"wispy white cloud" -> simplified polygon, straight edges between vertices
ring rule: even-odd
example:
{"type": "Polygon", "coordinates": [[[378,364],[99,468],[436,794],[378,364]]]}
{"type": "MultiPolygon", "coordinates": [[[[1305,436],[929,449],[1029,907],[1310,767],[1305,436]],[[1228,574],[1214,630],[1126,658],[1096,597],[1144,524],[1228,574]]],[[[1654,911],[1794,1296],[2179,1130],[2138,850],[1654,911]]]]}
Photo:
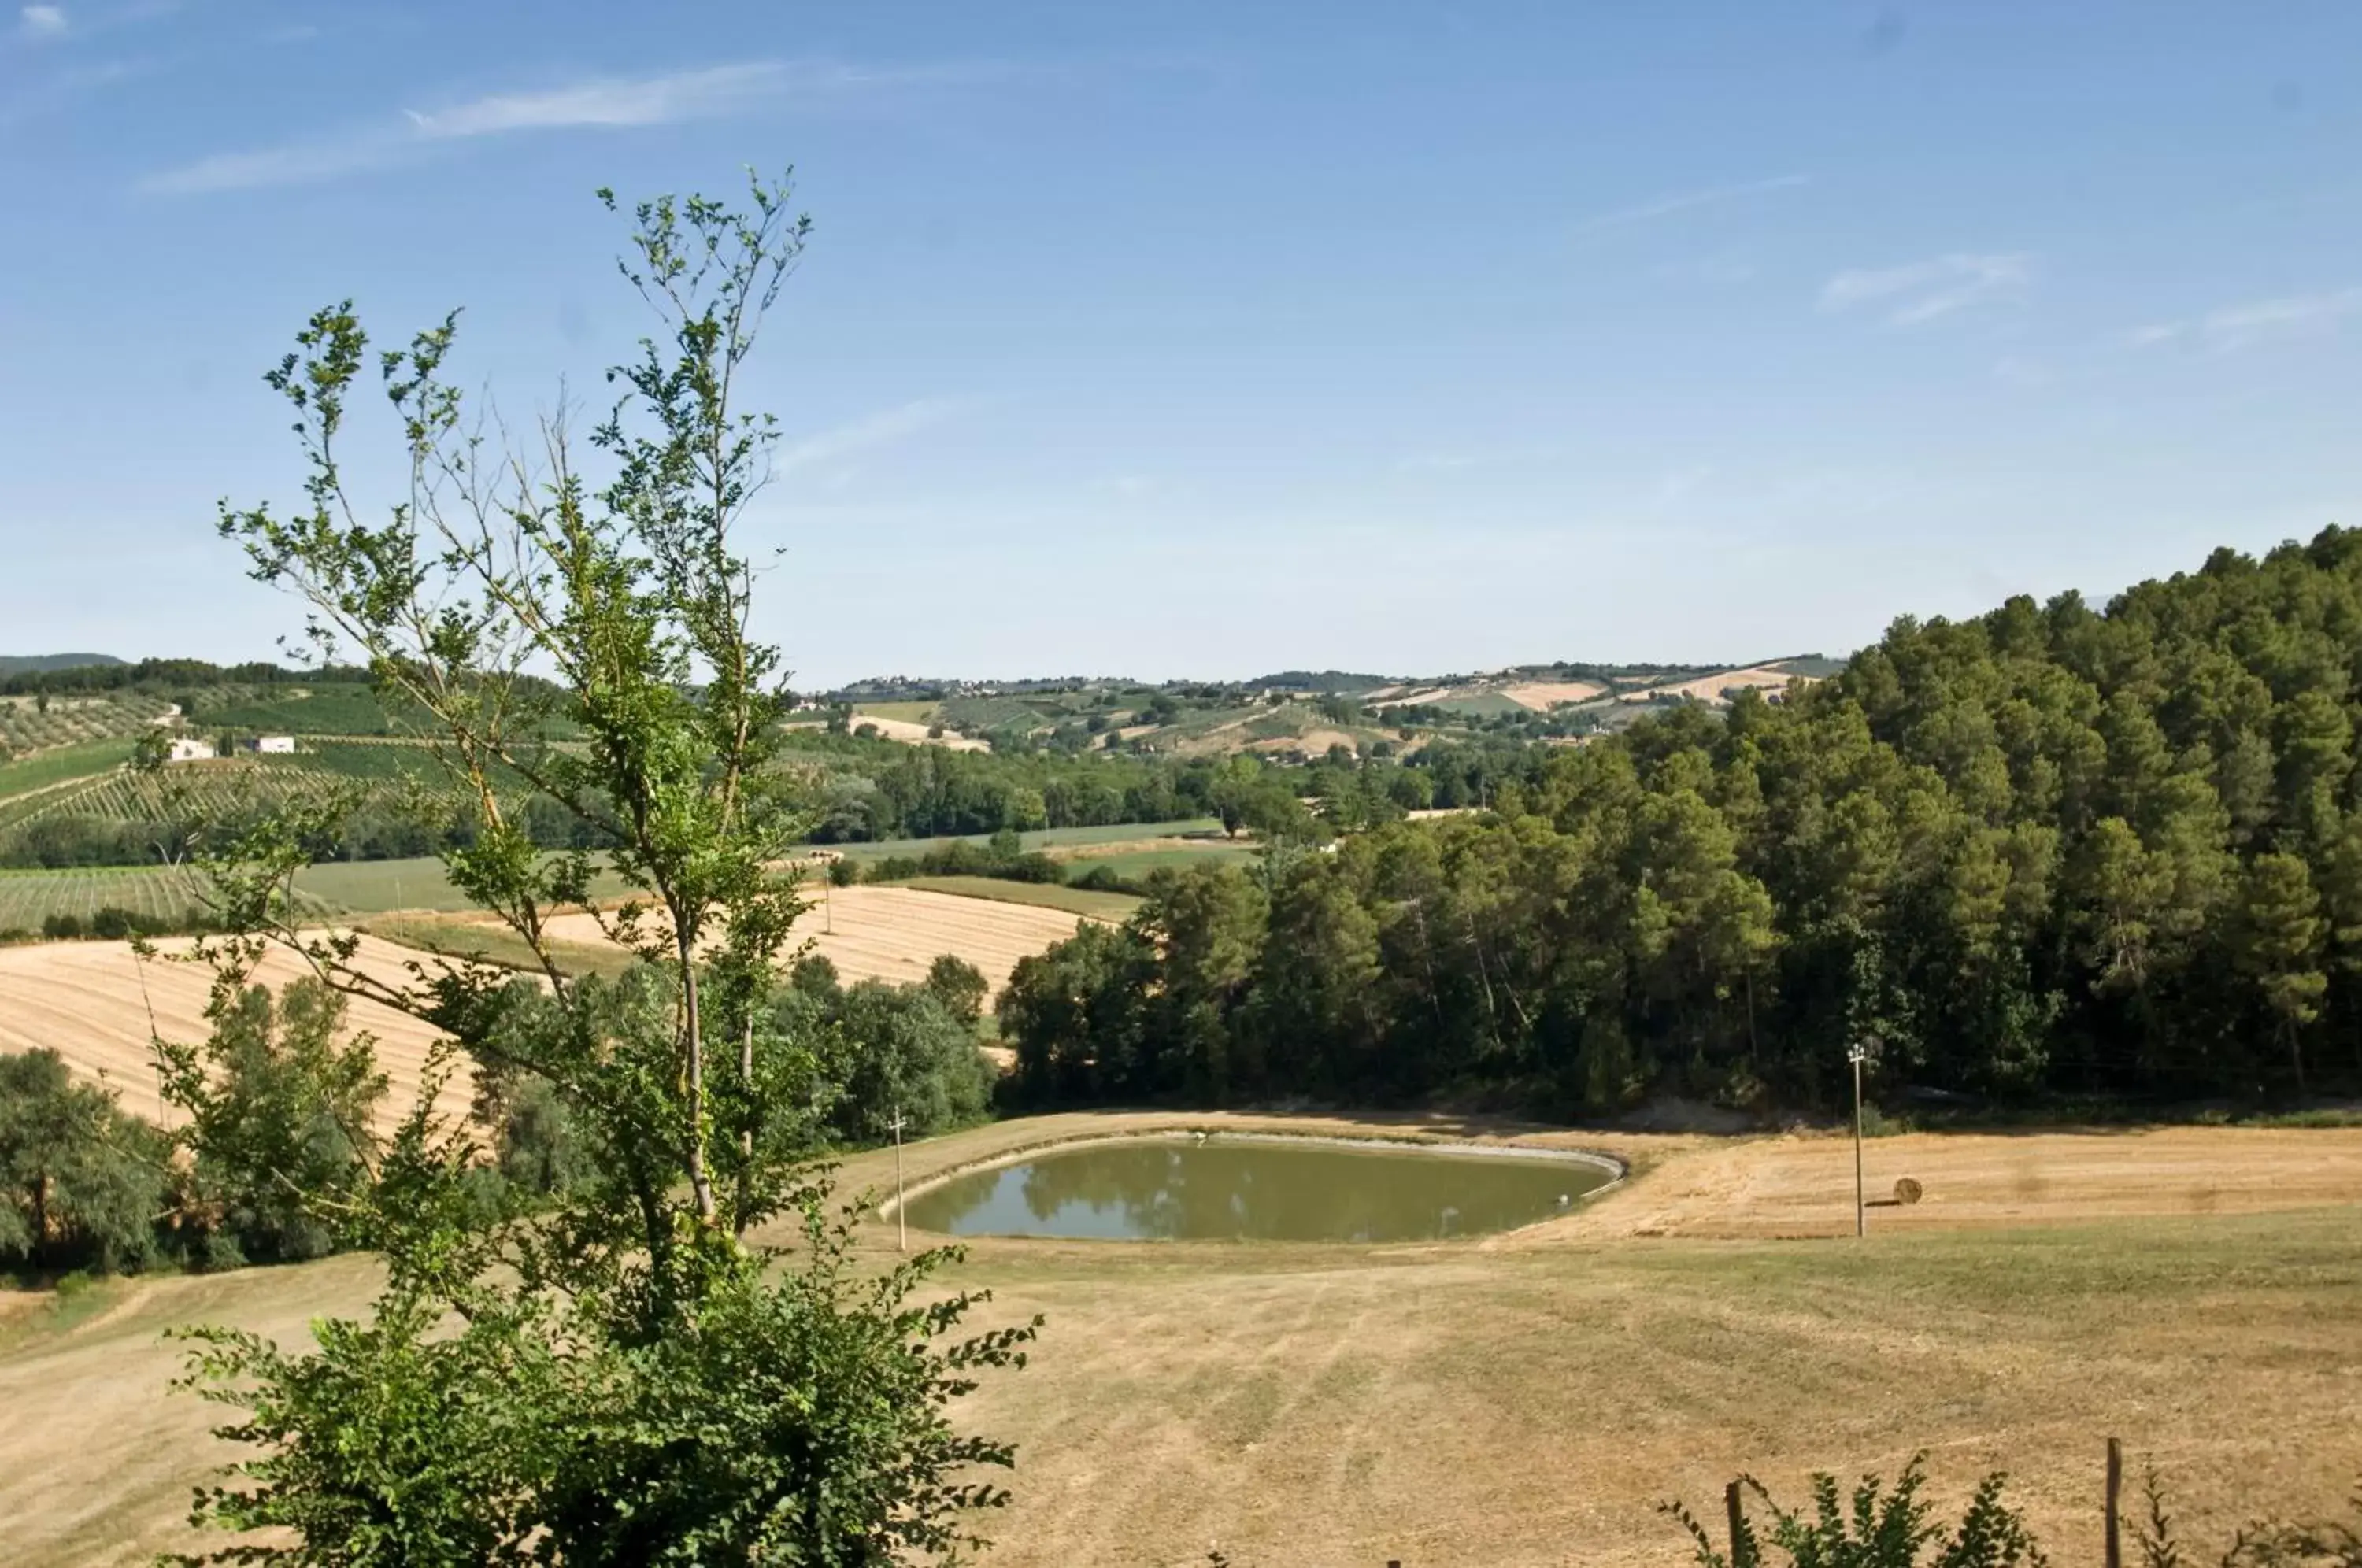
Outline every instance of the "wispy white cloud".
{"type": "Polygon", "coordinates": [[[896,443],[948,419],[965,405],[957,399],[922,398],[820,432],[782,447],[775,456],[774,470],[781,474],[837,462],[861,453],[896,443]]]}
{"type": "Polygon", "coordinates": [[[1543,447],[1508,447],[1433,450],[1408,453],[1396,459],[1393,469],[1399,474],[1440,474],[1463,472],[1468,470],[1549,461],[1556,454],[1543,447]]]}
{"type": "Polygon", "coordinates": [[[2193,319],[2168,321],[2138,326],[2123,335],[2124,346],[2136,350],[2179,342],[2192,342],[2216,353],[2234,353],[2258,347],[2316,337],[2336,330],[2345,319],[2362,313],[2362,286],[2323,293],[2266,299],[2222,307],[2193,319]]]}
{"type": "Polygon", "coordinates": [[[545,90],[494,94],[436,109],[403,108],[400,123],[373,125],[339,136],[313,137],[265,149],[215,154],[145,179],[140,189],[158,193],[185,194],[310,182],[397,165],[470,139],[571,128],[632,128],[734,115],[774,103],[808,106],[844,103],[862,94],[900,86],[984,78],[999,69],[988,66],[953,66],[868,71],[834,62],[762,61],[635,78],[600,77],[545,90]]]}
{"type": "Polygon", "coordinates": [[[1953,253],[1926,260],[1885,269],[1850,270],[1838,273],[1825,283],[1818,301],[1823,311],[1844,311],[1863,306],[1882,309],[1888,324],[1905,326],[1923,324],[1978,304],[2021,295],[2033,277],[2033,259],[2025,253],[1953,253]]]}
{"type": "Polygon", "coordinates": [[[19,29],[26,37],[36,39],[50,39],[64,37],[71,28],[65,11],[58,6],[42,4],[23,6],[19,12],[19,29]]]}
{"type": "Polygon", "coordinates": [[[1664,194],[1631,206],[1598,215],[1577,224],[1572,233],[1578,238],[1650,223],[1680,213],[1809,184],[1809,176],[1792,174],[1749,182],[1664,194]]]}
{"type": "Polygon", "coordinates": [[[153,73],[159,67],[151,61],[127,59],[70,66],[0,102],[0,129],[66,109],[83,97],[153,73]]]}

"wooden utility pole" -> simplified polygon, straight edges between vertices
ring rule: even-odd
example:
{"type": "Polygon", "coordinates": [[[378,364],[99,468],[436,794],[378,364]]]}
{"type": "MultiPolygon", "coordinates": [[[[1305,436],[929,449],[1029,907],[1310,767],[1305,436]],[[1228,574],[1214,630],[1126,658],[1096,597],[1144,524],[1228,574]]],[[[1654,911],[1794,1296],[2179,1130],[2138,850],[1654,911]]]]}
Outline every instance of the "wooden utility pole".
{"type": "Polygon", "coordinates": [[[1730,1568],[1754,1568],[1753,1557],[1747,1548],[1747,1539],[1744,1529],[1740,1482],[1734,1480],[1726,1486],[1726,1505],[1730,1545],[1729,1561],[1730,1568]]]}
{"type": "Polygon", "coordinates": [[[2104,1517],[2104,1568],[2123,1568],[2120,1533],[2120,1498],[2122,1477],[2122,1452],[2120,1440],[2113,1436],[2107,1439],[2104,1517]]]}
{"type": "Polygon", "coordinates": [[[1856,1186],[1857,1238],[1866,1236],[1866,1209],[1863,1159],[1862,1069],[1870,1053],[1867,1043],[1855,1045],[1849,1053],[1849,1060],[1852,1067],[1854,1109],[1854,1156],[1856,1186]]]}
{"type": "Polygon", "coordinates": [[[898,1227],[898,1250],[907,1253],[907,1227],[903,1192],[902,1133],[905,1126],[905,1119],[898,1107],[890,1124],[895,1139],[895,1164],[897,1192],[896,1209],[898,1227]]]}

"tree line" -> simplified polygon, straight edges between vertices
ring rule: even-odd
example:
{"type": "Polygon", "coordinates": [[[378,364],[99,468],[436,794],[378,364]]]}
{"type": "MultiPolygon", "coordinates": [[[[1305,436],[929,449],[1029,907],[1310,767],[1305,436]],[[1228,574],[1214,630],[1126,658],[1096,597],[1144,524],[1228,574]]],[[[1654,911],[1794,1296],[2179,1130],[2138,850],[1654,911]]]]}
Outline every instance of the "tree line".
{"type": "Polygon", "coordinates": [[[1029,1103],[1181,1098],[1208,1103],[1287,1095],[1384,1102],[1473,1091],[1556,1112],[1606,1113],[1666,1090],[1749,1108],[1831,1103],[1855,1045],[1871,1049],[1876,1088],[2012,1102],[2068,1095],[2187,1099],[2298,1098],[2362,1085],[2362,780],[2355,763],[2362,656],[2362,535],[2334,528],[2257,560],[2222,549],[2195,572],[2136,586],[2100,611],[2070,593],[1959,622],[1901,620],[1831,679],[1775,699],[1742,692],[1725,714],[1689,704],[1500,778],[1487,811],[1447,821],[1379,825],[1319,853],[1282,846],[1252,873],[1207,867],[1164,879],[1127,926],[1093,929],[1021,966],[1000,1008],[1029,1103]]]}

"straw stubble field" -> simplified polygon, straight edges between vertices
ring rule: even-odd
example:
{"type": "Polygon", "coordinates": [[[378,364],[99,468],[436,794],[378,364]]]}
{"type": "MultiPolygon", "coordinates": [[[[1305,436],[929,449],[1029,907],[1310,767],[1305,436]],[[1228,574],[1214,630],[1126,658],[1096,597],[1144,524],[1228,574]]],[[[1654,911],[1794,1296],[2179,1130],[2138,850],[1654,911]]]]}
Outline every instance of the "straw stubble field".
{"type": "MultiPolygon", "coordinates": [[[[2056,1562],[2096,1561],[2101,1442],[2111,1432],[2162,1466],[2190,1539],[2216,1544],[2257,1509],[2335,1510],[2362,1455],[2362,1131],[2205,1131],[1874,1142],[1872,1180],[1915,1174],[1929,1198],[1905,1222],[1850,1239],[1851,1163],[1844,1142],[1547,1134],[1536,1141],[1607,1149],[1638,1173],[1570,1220],[1489,1242],[1410,1246],[978,1242],[955,1280],[997,1292],[980,1322],[1049,1318],[1031,1368],[992,1380],[963,1418],[1021,1443],[1013,1507],[988,1521],[1003,1565],[1201,1562],[1211,1547],[1241,1564],[1679,1564],[1688,1553],[1653,1504],[1671,1496],[1710,1506],[1741,1468],[1794,1498],[1812,1468],[1894,1470],[1923,1447],[1948,1506],[1987,1468],[2007,1468],[2056,1562]]],[[[307,1313],[356,1308],[372,1277],[365,1259],[134,1286],[75,1329],[20,1331],[0,1375],[0,1560],[34,1564],[127,1562],[182,1539],[186,1491],[215,1460],[202,1406],[162,1392],[172,1361],[157,1331],[191,1319],[225,1320],[299,1337],[307,1313]]],[[[1441,1121],[1097,1115],[1008,1121],[909,1149],[915,1177],[1049,1140],[1183,1125],[1405,1135],[1486,1132],[1441,1121]]],[[[849,1161],[847,1190],[891,1181],[890,1154],[849,1161]]],[[[882,1262],[893,1234],[872,1226],[865,1243],[882,1262]]]]}
{"type": "MultiPolygon", "coordinates": [[[[127,942],[63,942],[0,947],[0,1053],[54,1048],[77,1072],[122,1090],[126,1108],[150,1118],[161,1114],[149,1042],[154,1033],[177,1042],[203,1039],[209,970],[173,959],[191,945],[176,938],[157,944],[162,959],[142,962],[127,942]]],[[[902,984],[922,980],[936,955],[951,953],[976,965],[997,992],[1019,959],[1073,934],[1084,917],[1071,911],[898,888],[856,887],[828,891],[798,920],[791,939],[833,962],[845,982],[878,978],[902,984]]],[[[365,934],[358,957],[362,969],[394,984],[408,983],[422,946],[521,963],[524,950],[501,930],[475,922],[420,916],[390,923],[412,946],[365,934]]],[[[387,1130],[410,1110],[435,1032],[416,1019],[358,999],[348,1005],[348,1030],[369,1032],[392,1088],[379,1113],[387,1130]]],[[[563,915],[550,924],[561,964],[579,957],[583,969],[620,965],[625,955],[607,941],[593,915],[563,915]]],[[[307,972],[294,955],[275,950],[256,977],[275,988],[307,972]]],[[[470,1083],[463,1072],[447,1083],[440,1103],[448,1113],[465,1113],[470,1083]]]]}

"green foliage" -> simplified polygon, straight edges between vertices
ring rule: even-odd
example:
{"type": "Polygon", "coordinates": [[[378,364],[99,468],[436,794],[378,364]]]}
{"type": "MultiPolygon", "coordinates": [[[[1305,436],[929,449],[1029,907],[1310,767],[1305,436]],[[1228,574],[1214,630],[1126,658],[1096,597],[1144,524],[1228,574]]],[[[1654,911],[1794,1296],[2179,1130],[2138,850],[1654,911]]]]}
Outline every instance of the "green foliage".
{"type": "Polygon", "coordinates": [[[365,1034],[339,1042],[346,1008],[343,997],[315,979],[293,982],[276,999],[261,985],[240,988],[217,999],[213,1034],[203,1047],[157,1042],[162,1094],[188,1117],[171,1138],[191,1155],[193,1194],[186,1208],[190,1239],[210,1263],[297,1261],[324,1255],[337,1247],[346,1215],[360,1201],[375,1149],[370,1121],[387,1087],[365,1034]]]}
{"type": "Polygon", "coordinates": [[[984,1002],[989,994],[989,985],[982,972],[972,964],[952,954],[939,955],[931,965],[923,987],[952,1018],[972,1030],[978,1022],[984,1002]]]}
{"type": "Polygon", "coordinates": [[[164,1208],[165,1181],[162,1143],[149,1128],[119,1111],[112,1092],[73,1081],[61,1059],[51,1050],[0,1055],[0,1263],[42,1270],[91,1269],[115,1273],[135,1270],[154,1261],[160,1250],[156,1226],[164,1208]]]}
{"type": "Polygon", "coordinates": [[[832,1078],[842,1087],[829,1121],[837,1137],[856,1146],[876,1144],[891,1139],[893,1118],[903,1116],[905,1137],[932,1136],[978,1121],[989,1108],[994,1074],[977,1046],[974,1014],[964,1020],[947,1006],[933,984],[903,988],[871,979],[842,989],[800,991],[782,1000],[808,1033],[816,1026],[833,1034],[832,1078]]]}
{"type": "Polygon", "coordinates": [[[1833,1474],[1815,1474],[1810,1514],[1783,1509],[1753,1477],[1741,1477],[1739,1485],[1758,1497],[1772,1516],[1768,1534],[1741,1516],[1729,1557],[1720,1552],[1702,1523],[1678,1502],[1661,1506],[1692,1538],[1699,1568],[1733,1568],[1733,1558],[1749,1568],[1766,1563],[1765,1545],[1784,1554],[1792,1568],[2036,1568],[2046,1562],[2020,1517],[2000,1500],[2004,1477],[1997,1472],[1981,1481],[1958,1525],[1948,1533],[1920,1493],[1925,1482],[1925,1454],[1913,1458],[1889,1492],[1876,1475],[1865,1475],[1845,1499],[1833,1474]]]}
{"type": "MultiPolygon", "coordinates": [[[[1753,1108],[1841,1104],[1849,1047],[1875,1040],[1870,1092],[1935,1089],[2000,1111],[2062,1097],[2266,1103],[2362,1088],[2362,534],[2334,529],[2257,561],[2218,551],[2201,571],[2135,587],[2100,614],[2068,594],[2042,607],[2022,597],[1966,623],[1901,621],[1825,682],[1772,699],[1744,691],[1723,712],[1684,702],[1572,751],[1431,744],[1407,767],[1341,758],[1299,770],[1346,836],[1327,855],[1274,855],[1260,873],[1266,908],[1245,990],[1196,1014],[1186,1043],[1120,997],[1019,996],[1008,1037],[1025,1059],[1077,1064],[1022,1078],[1029,1094],[1308,1095],[1383,1101],[1473,1091],[1548,1111],[1610,1112],[1651,1091],[1753,1108]],[[1435,805],[1489,808],[1449,822],[1389,821],[1417,777],[1435,805]],[[1103,1017],[1111,1036],[1025,1040],[1025,1019],[1054,1032],[1103,1017]],[[1153,1061],[1149,1071],[1089,1069],[1103,1046],[1109,1062],[1153,1061]]],[[[1159,996],[1183,977],[1142,910],[1143,965],[1046,959],[1021,976],[1059,991],[1088,973],[1159,996]]],[[[1235,761],[1212,775],[1226,827],[1243,828],[1275,773],[1235,761]]],[[[1274,817],[1265,832],[1291,851],[1300,829],[1274,817]]]]}
{"type": "MultiPolygon", "coordinates": [[[[838,988],[807,964],[784,994],[775,975],[801,900],[775,865],[811,823],[782,748],[789,698],[778,651],[746,638],[756,571],[730,538],[768,476],[773,425],[732,406],[732,390],[807,232],[780,186],[752,182],[744,211],[699,196],[638,205],[623,271],[662,324],[614,378],[623,394],[590,436],[605,482],[578,472],[559,430],[530,458],[482,448],[446,369],[456,317],[376,355],[348,306],[318,312],[270,381],[294,406],[310,472],[301,510],[224,509],[222,533],[244,546],[256,576],[302,596],[316,648],[355,647],[381,701],[415,712],[442,780],[409,796],[414,816],[453,828],[440,842],[447,882],[497,919],[540,971],[533,978],[463,958],[422,964],[408,985],[358,966],[356,939],[306,923],[292,889],[336,837],[335,803],[297,800],[199,846],[227,927],[200,951],[217,966],[216,1017],[244,1019],[239,980],[269,945],[292,947],[337,987],[432,1021],[486,1069],[502,1180],[488,1179],[473,1128],[447,1126],[434,1109],[443,1062],[398,1133],[348,1182],[341,1166],[286,1183],[385,1261],[386,1285],[366,1320],[316,1324],[310,1355],[226,1331],[197,1331],[189,1386],[244,1414],[220,1431],[249,1445],[228,1485],[200,1496],[198,1520],[281,1540],[228,1547],[215,1560],[344,1562],[864,1562],[941,1560],[970,1541],[973,1514],[1005,1498],[978,1474],[1012,1463],[1007,1446],[953,1427],[949,1408],[985,1370],[1021,1364],[1031,1324],[956,1337],[978,1298],[931,1284],[953,1254],[929,1252],[877,1276],[859,1265],[815,1154],[848,1071],[861,1097],[918,1085],[974,1037],[928,993],[838,988]],[[511,781],[605,845],[600,859],[632,896],[598,914],[636,960],[617,977],[569,974],[546,934],[554,916],[591,906],[591,845],[547,855],[511,781]],[[347,492],[338,460],[356,383],[375,362],[412,466],[411,503],[374,525],[347,492]]],[[[191,1054],[170,1061],[194,1112],[260,1144],[191,1054]]],[[[280,1170],[309,1152],[278,1139],[280,1170]]]]}

